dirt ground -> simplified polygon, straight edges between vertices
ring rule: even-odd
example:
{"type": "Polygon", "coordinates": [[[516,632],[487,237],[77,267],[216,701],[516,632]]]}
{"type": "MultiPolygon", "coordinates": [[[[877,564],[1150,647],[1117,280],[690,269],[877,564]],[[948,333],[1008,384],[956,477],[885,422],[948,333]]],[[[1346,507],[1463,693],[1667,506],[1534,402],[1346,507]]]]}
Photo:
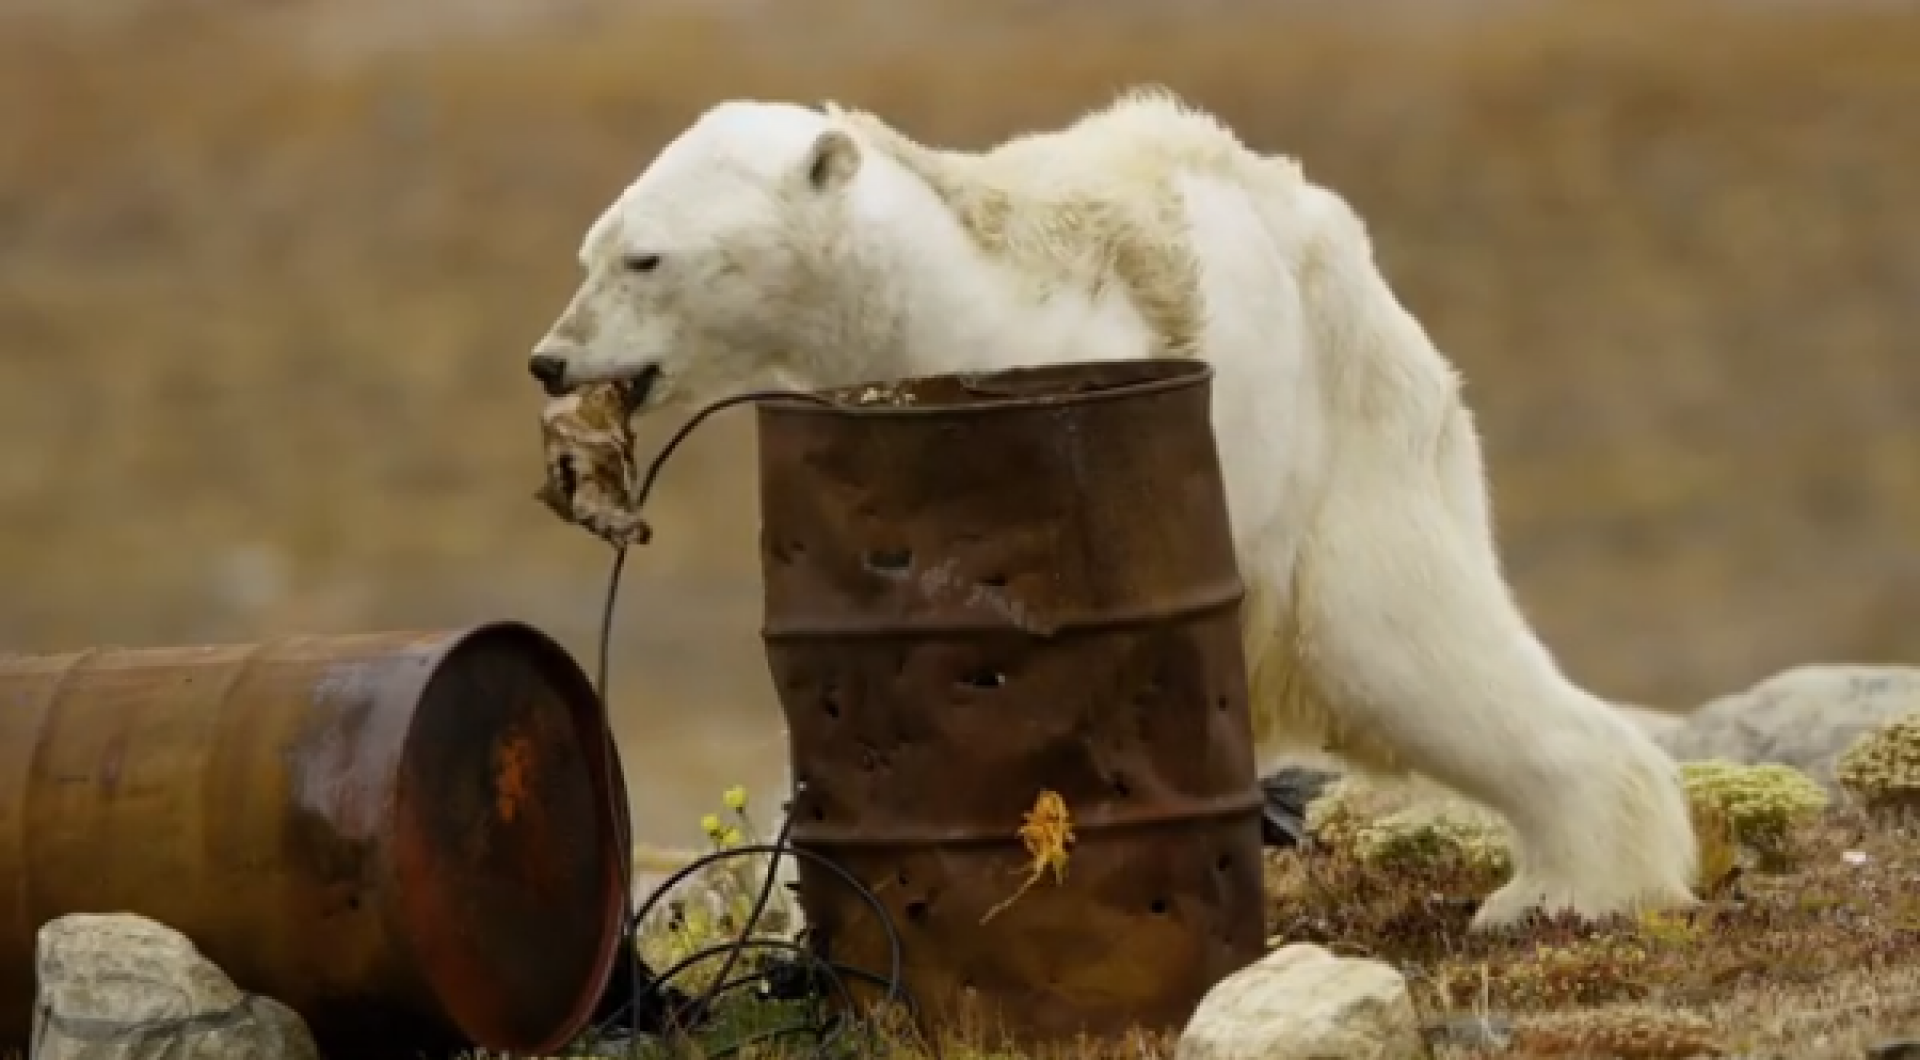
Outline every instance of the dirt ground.
{"type": "MultiPolygon", "coordinates": [[[[1313,851],[1269,851],[1266,874],[1269,946],[1308,941],[1337,954],[1381,960],[1403,973],[1435,1060],[1565,1057],[1653,1060],[1730,1056],[1761,1060],[1894,1060],[1909,1053],[1868,1051],[1901,1042],[1920,1049],[1920,897],[1911,885],[1920,867],[1920,818],[1868,814],[1844,806],[1792,827],[1761,856],[1703,820],[1705,880],[1699,908],[1582,924],[1570,918],[1541,919],[1491,935],[1467,932],[1473,904],[1506,879],[1506,868],[1413,845],[1387,863],[1363,864],[1336,841],[1313,851]]],[[[852,1034],[829,1056],[959,1060],[1171,1060],[1176,1035],[1142,1031],[1127,1040],[1038,1051],[1010,1046],[977,1028],[954,1028],[937,1051],[909,1031],[876,1048],[852,1034]]],[[[764,1029],[795,1026],[797,1014],[742,999],[691,1038],[701,1048],[716,1049],[764,1029]]],[[[784,1045],[747,1049],[748,1060],[815,1056],[812,1041],[791,1035],[784,1045]]],[[[742,883],[721,880],[722,891],[744,919],[757,875],[742,883]]],[[[674,948],[661,936],[658,953],[682,953],[725,939],[718,933],[674,948]]],[[[691,972],[678,986],[695,993],[707,982],[691,972]]],[[[661,1046],[648,1057],[695,1055],[661,1046]]]]}
{"type": "MultiPolygon", "coordinates": [[[[536,394],[523,359],[575,283],[574,248],[589,219],[699,108],[726,96],[834,98],[880,111],[924,139],[965,146],[1069,119],[1126,83],[1162,81],[1219,112],[1261,149],[1294,153],[1366,214],[1389,278],[1461,367],[1489,447],[1501,539],[1520,597],[1568,668],[1606,696],[1684,707],[1802,660],[1890,661],[1920,657],[1920,356],[1920,216],[1911,191],[1920,138],[1902,134],[1920,101],[1920,13],[1887,5],[1650,3],[1208,4],[976,2],[616,5],[604,3],[352,3],[57,5],[11,0],[0,22],[0,451],[0,645],[38,651],[105,643],[169,644],[526,617],[589,659],[606,552],[529,499],[538,475],[536,394]]],[[[615,690],[640,831],[653,840],[695,840],[695,817],[729,783],[765,784],[784,754],[759,647],[750,417],[714,421],[673,467],[657,501],[657,542],[634,561],[619,632],[615,690]]]]}
{"type": "Polygon", "coordinates": [[[1453,865],[1363,867],[1333,855],[1274,854],[1269,870],[1270,928],[1279,938],[1320,943],[1336,953],[1379,957],[1406,972],[1425,1025],[1468,1029],[1478,1020],[1498,1021],[1511,1033],[1511,1053],[1465,1034],[1434,1036],[1440,1057],[1599,1056],[1645,1060],[1702,1056],[1855,1060],[1876,1044],[1920,1040],[1920,906],[1911,884],[1920,866],[1920,838],[1913,825],[1839,808],[1793,833],[1771,865],[1718,847],[1725,868],[1697,911],[1650,915],[1606,925],[1543,921],[1490,937],[1467,934],[1468,899],[1481,897],[1506,877],[1453,865]]]}

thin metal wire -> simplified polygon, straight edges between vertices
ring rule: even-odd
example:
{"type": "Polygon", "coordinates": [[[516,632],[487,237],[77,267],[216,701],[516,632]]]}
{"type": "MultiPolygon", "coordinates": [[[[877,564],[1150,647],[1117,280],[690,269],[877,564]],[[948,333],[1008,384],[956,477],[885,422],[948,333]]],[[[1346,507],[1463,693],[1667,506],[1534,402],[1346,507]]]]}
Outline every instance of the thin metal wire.
{"type": "MultiPolygon", "coordinates": [[[[791,815],[789,811],[773,844],[753,844],[714,851],[694,859],[655,888],[637,910],[633,908],[634,882],[630,856],[621,867],[623,907],[629,911],[621,934],[633,992],[624,1007],[592,1029],[590,1036],[598,1039],[624,1016],[630,1055],[635,1055],[645,1030],[640,1024],[646,992],[651,991],[667,1013],[668,1028],[703,1023],[716,999],[723,993],[766,979],[775,969],[769,968],[731,980],[727,978],[746,949],[785,950],[805,965],[805,983],[823,985],[852,1009],[852,995],[844,978],[849,975],[884,988],[886,1002],[913,1006],[902,981],[903,954],[898,928],[875,893],[841,867],[811,851],[790,846],[791,815]],[[890,967],[885,975],[843,967],[798,943],[749,937],[769,902],[782,856],[796,856],[826,870],[855,891],[880,921],[890,944],[890,967]],[[766,872],[751,913],[734,940],[698,951],[657,975],[646,972],[636,948],[640,926],[658,903],[682,881],[728,858],[768,855],[766,872]],[[725,963],[697,1001],[685,1008],[673,1005],[669,996],[672,980],[703,960],[724,955],[725,963]]],[[[616,543],[601,614],[595,682],[603,716],[605,775],[612,779],[617,752],[608,697],[611,642],[628,546],[616,543]]],[[[702,408],[673,434],[652,461],[633,498],[633,511],[641,512],[669,458],[696,427],[721,409],[750,402],[784,400],[831,406],[833,401],[812,393],[782,391],[750,391],[725,397],[702,408]]],[[[715,1057],[732,1055],[745,1047],[797,1034],[810,1034],[815,1040],[814,1056],[823,1058],[847,1021],[838,1019],[826,1022],[800,1022],[758,1033],[708,1054],[715,1057]]]]}

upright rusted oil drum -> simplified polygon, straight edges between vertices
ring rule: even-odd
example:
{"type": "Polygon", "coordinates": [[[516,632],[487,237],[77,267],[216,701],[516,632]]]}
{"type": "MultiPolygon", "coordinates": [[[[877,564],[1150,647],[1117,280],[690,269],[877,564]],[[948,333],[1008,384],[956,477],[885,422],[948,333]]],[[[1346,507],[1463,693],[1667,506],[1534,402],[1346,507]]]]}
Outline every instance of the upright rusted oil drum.
{"type": "Polygon", "coordinates": [[[331,1057],[415,1056],[469,1043],[521,1054],[548,1054],[576,1034],[593,1008],[615,955],[622,919],[627,803],[592,686],[562,647],[529,626],[501,622],[459,632],[296,637],[258,645],[97,651],[46,657],[0,657],[0,1053],[24,1041],[29,1029],[35,932],[46,920],[70,912],[135,912],[179,929],[243,988],[278,998],[302,1013],[331,1057]]]}
{"type": "MultiPolygon", "coordinates": [[[[1018,1040],[1037,1042],[1183,1024],[1209,988],[1263,953],[1259,809],[1238,610],[1242,595],[1209,413],[1212,370],[1198,362],[1153,360],[1070,364],[980,376],[942,376],[828,393],[832,406],[783,401],[758,406],[766,649],[792,741],[795,843],[840,865],[875,891],[899,926],[909,987],[929,1026],[992,1019],[1018,1040]],[[1076,834],[1063,884],[1048,876],[983,925],[982,920],[1027,878],[1029,859],[1016,831],[1043,789],[1062,796],[1076,834]]],[[[882,973],[889,957],[883,927],[852,889],[802,862],[801,905],[835,960],[882,973]]]]}

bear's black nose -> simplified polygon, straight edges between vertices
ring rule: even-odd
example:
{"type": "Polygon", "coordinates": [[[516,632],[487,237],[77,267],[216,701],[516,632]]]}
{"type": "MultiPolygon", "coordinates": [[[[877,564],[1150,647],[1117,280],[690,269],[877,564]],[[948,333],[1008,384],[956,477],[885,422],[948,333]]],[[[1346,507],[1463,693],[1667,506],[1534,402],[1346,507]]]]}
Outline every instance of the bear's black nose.
{"type": "Polygon", "coordinates": [[[547,354],[536,354],[531,357],[528,363],[529,372],[543,387],[550,396],[561,396],[565,391],[567,364],[563,357],[547,354]]]}

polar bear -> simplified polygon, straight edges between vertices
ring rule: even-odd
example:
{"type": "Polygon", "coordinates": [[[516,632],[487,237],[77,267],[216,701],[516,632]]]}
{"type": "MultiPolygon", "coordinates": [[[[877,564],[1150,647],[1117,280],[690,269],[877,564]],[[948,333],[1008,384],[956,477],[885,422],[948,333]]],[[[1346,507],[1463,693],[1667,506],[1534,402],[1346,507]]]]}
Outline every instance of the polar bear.
{"type": "Polygon", "coordinates": [[[975,153],[925,147],[872,113],[743,99],[716,104],[667,145],[587,231],[579,252],[585,280],[531,356],[529,369],[551,394],[615,378],[636,385],[636,412],[689,406],[758,385],[825,387],[898,377],[1084,360],[1198,356],[1215,368],[1212,414],[1238,562],[1247,586],[1242,615],[1256,745],[1263,772],[1295,749],[1326,751],[1367,773],[1433,781],[1499,812],[1514,832],[1514,874],[1474,915],[1476,930],[1509,925],[1537,908],[1592,917],[1690,905],[1698,850],[1676,764],[1629,719],[1564,676],[1511,597],[1495,550],[1481,447],[1456,372],[1383,280],[1362,220],[1337,194],[1306,179],[1296,160],[1252,152],[1220,121],[1159,88],[1134,88],[1071,124],[975,153]]]}

